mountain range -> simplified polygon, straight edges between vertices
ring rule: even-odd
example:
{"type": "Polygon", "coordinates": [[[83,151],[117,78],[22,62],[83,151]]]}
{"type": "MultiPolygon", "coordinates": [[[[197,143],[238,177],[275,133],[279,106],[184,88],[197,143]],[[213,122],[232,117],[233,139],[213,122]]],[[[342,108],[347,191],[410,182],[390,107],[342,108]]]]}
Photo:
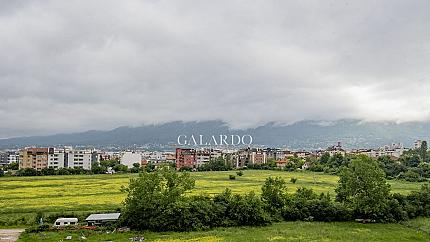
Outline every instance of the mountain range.
{"type": "Polygon", "coordinates": [[[397,123],[391,122],[363,122],[359,120],[340,120],[331,122],[315,121],[302,121],[287,125],[269,123],[255,128],[241,129],[232,129],[225,123],[221,121],[183,122],[178,121],[155,125],[144,125],[136,127],[125,126],[106,131],[94,130],[84,132],[43,136],[19,137],[0,140],[0,148],[4,149],[28,146],[58,146],[63,145],[105,147],[128,147],[152,144],[168,147],[176,145],[178,135],[204,135],[205,137],[213,135],[218,136],[222,134],[229,135],[233,134],[242,135],[247,134],[253,136],[253,144],[271,147],[287,147],[293,149],[311,149],[326,148],[340,141],[346,148],[373,148],[393,143],[402,143],[409,148],[417,138],[427,140],[430,136],[430,122],[422,122],[397,123]]]}

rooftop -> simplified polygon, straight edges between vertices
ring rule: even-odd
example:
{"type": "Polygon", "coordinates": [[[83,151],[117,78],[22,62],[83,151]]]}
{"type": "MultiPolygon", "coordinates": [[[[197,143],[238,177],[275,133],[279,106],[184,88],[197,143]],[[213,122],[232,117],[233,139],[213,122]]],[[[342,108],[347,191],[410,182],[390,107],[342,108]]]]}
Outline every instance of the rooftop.
{"type": "Polygon", "coordinates": [[[92,214],[86,218],[86,221],[93,220],[117,220],[119,218],[120,214],[121,213],[107,213],[105,214],[92,214]]]}

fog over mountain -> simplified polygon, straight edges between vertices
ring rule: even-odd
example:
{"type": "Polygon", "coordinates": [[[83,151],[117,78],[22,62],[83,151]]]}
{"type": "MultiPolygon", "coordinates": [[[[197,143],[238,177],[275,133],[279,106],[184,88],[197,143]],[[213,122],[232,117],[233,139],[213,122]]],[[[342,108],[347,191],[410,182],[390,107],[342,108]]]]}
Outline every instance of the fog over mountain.
{"type": "Polygon", "coordinates": [[[253,144],[260,145],[283,147],[294,149],[309,149],[326,148],[339,140],[348,148],[372,148],[395,142],[401,142],[406,146],[411,146],[415,139],[428,139],[430,135],[430,123],[422,123],[414,122],[397,124],[393,123],[362,122],[355,120],[341,120],[335,122],[303,121],[288,125],[279,125],[271,123],[256,128],[244,129],[230,129],[226,123],[219,121],[191,122],[173,122],[157,125],[148,125],[136,127],[121,127],[106,131],[89,131],[80,133],[14,138],[0,140],[0,148],[9,148],[36,145],[41,146],[71,145],[101,146],[114,146],[131,147],[135,145],[158,144],[173,148],[177,141],[178,135],[202,135],[206,137],[223,134],[227,135],[234,134],[243,135],[248,134],[253,136],[253,144]]]}

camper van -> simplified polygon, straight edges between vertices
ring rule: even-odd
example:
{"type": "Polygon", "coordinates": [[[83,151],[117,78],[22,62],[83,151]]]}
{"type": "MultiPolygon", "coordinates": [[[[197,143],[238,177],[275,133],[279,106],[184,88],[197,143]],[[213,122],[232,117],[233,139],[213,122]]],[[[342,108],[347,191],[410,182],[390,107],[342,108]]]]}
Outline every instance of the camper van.
{"type": "Polygon", "coordinates": [[[62,227],[72,225],[77,225],[78,223],[78,219],[76,218],[59,218],[55,221],[54,226],[55,227],[62,227]]]}

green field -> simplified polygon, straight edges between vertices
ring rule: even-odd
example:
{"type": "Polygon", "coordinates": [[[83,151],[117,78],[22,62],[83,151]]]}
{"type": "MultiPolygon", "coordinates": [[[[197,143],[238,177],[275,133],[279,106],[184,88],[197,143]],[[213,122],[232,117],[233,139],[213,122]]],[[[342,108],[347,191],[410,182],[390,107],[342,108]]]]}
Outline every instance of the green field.
{"type": "MultiPolygon", "coordinates": [[[[265,227],[247,227],[225,228],[218,228],[210,231],[198,232],[177,233],[173,232],[167,233],[161,233],[145,232],[141,234],[127,233],[122,233],[110,234],[93,232],[47,232],[35,234],[24,234],[19,241],[36,241],[57,242],[69,235],[73,236],[71,241],[84,241],[79,238],[85,233],[88,242],[111,241],[130,241],[130,238],[137,235],[142,235],[147,239],[144,241],[172,242],[187,241],[191,242],[206,241],[212,242],[225,241],[239,242],[256,241],[385,241],[389,242],[394,241],[430,241],[430,234],[414,227],[410,227],[400,224],[362,224],[350,222],[335,222],[331,223],[311,222],[284,222],[265,227]]],[[[419,223],[427,224],[427,230],[430,219],[418,219],[419,223]]]]}
{"type": "MultiPolygon", "coordinates": [[[[134,174],[123,174],[109,175],[103,174],[98,175],[52,176],[30,177],[6,177],[0,178],[0,227],[4,227],[28,224],[38,211],[48,213],[66,211],[85,212],[111,210],[119,207],[125,196],[120,190],[121,186],[127,185],[130,178],[138,176],[134,174]]],[[[247,170],[242,177],[236,176],[236,180],[229,180],[229,174],[235,174],[235,171],[219,172],[197,172],[191,173],[196,179],[196,188],[192,192],[196,194],[202,193],[209,194],[221,193],[225,188],[229,188],[234,192],[241,193],[249,191],[260,192],[261,185],[268,176],[281,176],[288,182],[293,177],[298,179],[296,184],[289,183],[289,192],[295,192],[298,187],[306,187],[311,188],[318,192],[329,192],[334,195],[334,189],[337,184],[338,177],[322,173],[304,172],[292,172],[265,170],[247,170]]],[[[393,192],[398,192],[406,194],[414,190],[418,190],[421,184],[402,181],[390,181],[393,192]]]]}

